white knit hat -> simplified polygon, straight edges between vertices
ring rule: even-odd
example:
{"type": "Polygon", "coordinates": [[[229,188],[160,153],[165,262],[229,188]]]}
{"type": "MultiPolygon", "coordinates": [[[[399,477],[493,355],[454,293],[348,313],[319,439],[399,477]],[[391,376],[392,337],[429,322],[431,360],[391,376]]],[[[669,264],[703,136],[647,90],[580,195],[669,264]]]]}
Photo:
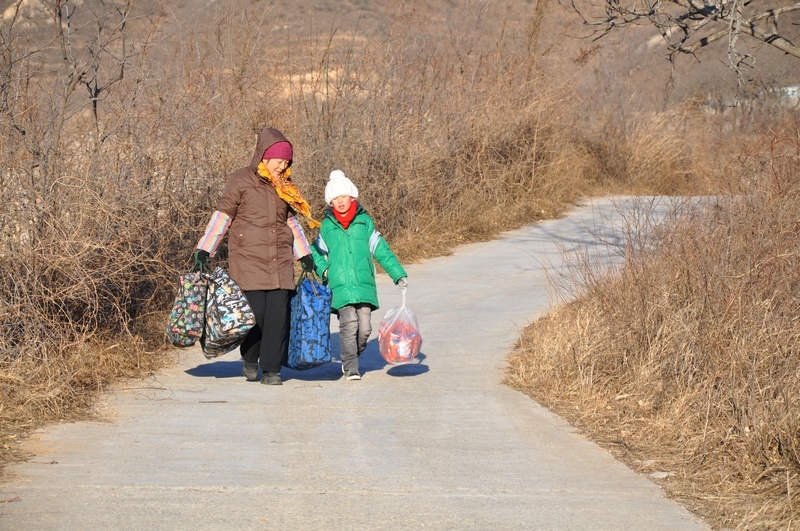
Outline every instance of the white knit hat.
{"type": "Polygon", "coordinates": [[[348,195],[354,198],[358,198],[358,189],[346,176],[341,170],[335,170],[330,173],[329,180],[325,189],[325,197],[326,203],[330,204],[333,199],[342,195],[348,195]]]}

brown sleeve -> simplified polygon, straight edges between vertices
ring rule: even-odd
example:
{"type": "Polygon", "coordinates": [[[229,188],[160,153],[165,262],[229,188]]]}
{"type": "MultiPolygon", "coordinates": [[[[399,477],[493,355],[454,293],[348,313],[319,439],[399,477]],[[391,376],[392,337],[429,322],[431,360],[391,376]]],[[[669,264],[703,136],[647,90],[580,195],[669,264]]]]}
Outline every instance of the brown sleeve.
{"type": "Polygon", "coordinates": [[[242,187],[240,186],[240,182],[235,173],[229,176],[224,189],[217,204],[216,210],[227,214],[231,219],[235,218],[242,198],[242,187]]]}

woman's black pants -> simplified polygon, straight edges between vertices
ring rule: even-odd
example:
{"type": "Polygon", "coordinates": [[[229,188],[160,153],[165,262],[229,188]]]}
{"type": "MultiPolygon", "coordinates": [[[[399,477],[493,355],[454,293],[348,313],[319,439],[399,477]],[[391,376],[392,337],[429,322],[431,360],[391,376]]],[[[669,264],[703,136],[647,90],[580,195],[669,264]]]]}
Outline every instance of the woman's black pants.
{"type": "Polygon", "coordinates": [[[286,357],[288,352],[289,321],[290,313],[289,307],[291,291],[282,289],[274,290],[256,290],[244,292],[255,316],[256,324],[246,336],[240,348],[242,356],[245,361],[252,362],[260,361],[261,368],[264,373],[279,373],[283,361],[286,357]]]}

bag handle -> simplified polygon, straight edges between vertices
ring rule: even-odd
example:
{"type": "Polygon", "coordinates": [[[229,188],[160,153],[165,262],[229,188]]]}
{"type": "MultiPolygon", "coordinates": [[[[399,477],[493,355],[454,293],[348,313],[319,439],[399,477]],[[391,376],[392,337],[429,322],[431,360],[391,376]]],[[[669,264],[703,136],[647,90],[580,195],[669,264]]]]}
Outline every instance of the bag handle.
{"type": "Polygon", "coordinates": [[[202,262],[196,261],[198,262],[194,262],[189,272],[193,273],[194,272],[199,272],[202,274],[206,274],[212,271],[212,268],[209,266],[204,266],[202,262]]]}
{"type": "Polygon", "coordinates": [[[315,271],[303,271],[300,275],[300,282],[305,279],[311,279],[311,287],[313,292],[315,296],[319,296],[316,286],[317,283],[322,283],[322,279],[317,275],[315,271]]]}

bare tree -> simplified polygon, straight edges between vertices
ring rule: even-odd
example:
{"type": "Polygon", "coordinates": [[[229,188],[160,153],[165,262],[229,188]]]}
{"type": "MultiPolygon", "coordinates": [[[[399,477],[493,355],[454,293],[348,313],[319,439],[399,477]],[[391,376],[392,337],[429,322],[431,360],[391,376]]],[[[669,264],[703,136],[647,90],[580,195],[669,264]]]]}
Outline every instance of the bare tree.
{"type": "Polygon", "coordinates": [[[673,60],[677,54],[695,55],[698,50],[727,38],[729,64],[739,74],[741,66],[753,66],[753,57],[749,52],[742,52],[737,42],[741,36],[755,39],[800,60],[800,46],[794,42],[797,38],[797,24],[787,19],[786,13],[800,10],[800,3],[780,5],[764,8],[764,3],[758,3],[751,0],[631,0],[626,3],[622,0],[604,0],[600,5],[578,4],[579,0],[570,0],[573,8],[583,19],[585,23],[595,29],[594,39],[598,39],[617,29],[643,23],[652,25],[660,34],[667,46],[669,59],[673,60]]]}
{"type": "Polygon", "coordinates": [[[10,224],[25,225],[25,235],[32,243],[48,225],[49,221],[73,206],[64,198],[64,190],[73,186],[69,180],[75,175],[64,158],[84,153],[98,153],[110,130],[118,121],[113,112],[119,100],[133,98],[126,90],[126,78],[137,63],[136,58],[148,47],[151,37],[147,6],[133,15],[134,0],[95,0],[88,2],[73,0],[15,0],[3,9],[0,18],[0,162],[0,202],[9,206],[0,215],[0,226],[10,224]],[[146,22],[133,27],[129,25],[139,16],[146,22]],[[13,205],[26,205],[15,211],[13,205]],[[108,107],[104,108],[106,98],[110,98],[108,107]]]}
{"type": "Polygon", "coordinates": [[[49,9],[54,21],[55,40],[60,46],[63,69],[62,101],[54,124],[52,156],[56,155],[60,142],[60,136],[66,117],[69,102],[73,93],[79,85],[84,85],[88,92],[88,101],[91,105],[95,128],[94,140],[96,145],[100,140],[98,113],[97,105],[102,93],[110,87],[123,79],[127,60],[130,52],[126,44],[126,25],[132,9],[133,0],[125,0],[118,5],[101,0],[87,10],[92,13],[88,22],[82,24],[87,28],[94,26],[94,31],[89,31],[90,38],[81,44],[85,49],[82,54],[75,49],[79,41],[75,37],[81,28],[73,28],[73,19],[77,7],[69,5],[69,0],[57,0],[49,9]],[[112,65],[113,71],[107,76],[100,76],[104,65],[108,69],[108,62],[112,65]]]}

